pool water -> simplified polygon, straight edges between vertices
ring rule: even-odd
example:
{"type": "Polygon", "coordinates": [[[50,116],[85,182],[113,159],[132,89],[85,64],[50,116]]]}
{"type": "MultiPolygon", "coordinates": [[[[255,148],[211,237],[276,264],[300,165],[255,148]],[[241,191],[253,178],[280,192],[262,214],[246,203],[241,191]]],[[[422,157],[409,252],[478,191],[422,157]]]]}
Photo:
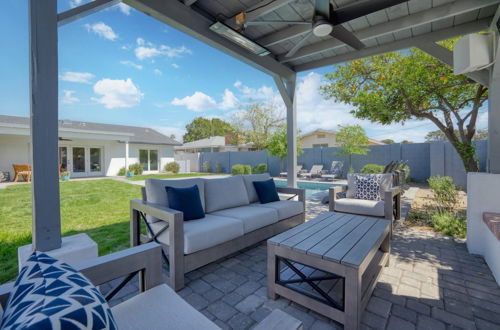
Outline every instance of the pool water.
{"type": "MultiPolygon", "coordinates": [[[[306,196],[310,196],[321,191],[326,191],[331,187],[337,186],[337,184],[330,183],[310,182],[299,181],[297,184],[298,188],[301,188],[306,190],[306,196]]],[[[274,179],[276,186],[281,187],[285,187],[288,185],[287,184],[286,180],[274,179]]]]}

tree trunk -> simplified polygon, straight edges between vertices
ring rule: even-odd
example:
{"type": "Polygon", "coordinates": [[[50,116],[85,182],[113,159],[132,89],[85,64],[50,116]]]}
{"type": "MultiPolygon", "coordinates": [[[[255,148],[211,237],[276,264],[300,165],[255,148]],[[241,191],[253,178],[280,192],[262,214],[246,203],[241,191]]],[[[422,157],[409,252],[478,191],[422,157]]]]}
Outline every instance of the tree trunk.
{"type": "Polygon", "coordinates": [[[461,156],[465,169],[466,172],[479,172],[479,166],[478,162],[475,158],[475,157],[472,158],[465,155],[461,155],[461,156]]]}

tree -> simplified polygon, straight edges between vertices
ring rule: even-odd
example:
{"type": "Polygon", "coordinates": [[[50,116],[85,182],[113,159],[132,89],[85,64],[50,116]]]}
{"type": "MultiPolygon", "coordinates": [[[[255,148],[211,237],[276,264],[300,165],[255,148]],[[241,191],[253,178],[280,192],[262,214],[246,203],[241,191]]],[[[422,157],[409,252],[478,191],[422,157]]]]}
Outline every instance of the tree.
{"type": "MultiPolygon", "coordinates": [[[[439,141],[447,141],[447,138],[445,134],[440,130],[434,130],[436,131],[431,131],[426,134],[425,140],[426,142],[439,141]]],[[[477,130],[473,138],[473,141],[485,140],[488,139],[488,132],[485,128],[481,130],[477,130]]],[[[460,134],[458,130],[455,130],[455,134],[458,135],[460,134]]]]}
{"type": "MultiPolygon", "coordinates": [[[[480,108],[487,99],[488,89],[463,75],[455,76],[451,67],[417,49],[412,49],[408,52],[390,53],[354,61],[337,67],[335,72],[325,75],[329,82],[321,88],[326,97],[356,106],[351,112],[358,118],[366,119],[383,124],[402,123],[410,119],[430,120],[440,129],[458,152],[467,171],[478,171],[479,169],[472,140],[476,132],[476,122],[480,108]]],[[[452,49],[454,40],[441,42],[447,48],[452,49]]]]}
{"type": "Polygon", "coordinates": [[[336,140],[339,145],[340,151],[335,154],[340,155],[344,155],[348,156],[349,162],[349,172],[354,172],[352,165],[352,155],[356,154],[363,155],[367,154],[370,149],[364,146],[369,145],[369,140],[366,134],[364,129],[359,125],[353,125],[351,126],[343,126],[336,134],[336,140]]]}
{"type": "Polygon", "coordinates": [[[232,125],[241,136],[244,136],[245,141],[253,143],[253,146],[258,150],[262,150],[267,148],[271,136],[284,122],[284,116],[280,113],[278,108],[273,105],[268,105],[261,103],[254,103],[247,106],[247,109],[237,114],[233,119],[232,125]]]}
{"type": "Polygon", "coordinates": [[[410,144],[414,142],[408,140],[404,140],[400,142],[402,143],[400,144],[410,144]]]}
{"type": "Polygon", "coordinates": [[[170,134],[169,138],[175,140],[176,139],[176,135],[174,134],[170,134]]]}
{"type": "MultiPolygon", "coordinates": [[[[272,155],[280,158],[280,168],[282,172],[284,168],[284,161],[288,151],[287,146],[288,148],[287,141],[287,129],[286,125],[282,124],[271,136],[269,140],[267,148],[268,152],[272,155]]],[[[297,141],[297,155],[301,155],[303,152],[300,141],[297,141]]],[[[300,135],[298,131],[297,136],[300,135]]]]}
{"type": "Polygon", "coordinates": [[[392,139],[385,139],[380,141],[383,143],[386,144],[393,144],[396,142],[392,139]]]}
{"type": "Polygon", "coordinates": [[[190,142],[211,137],[212,136],[226,136],[226,134],[233,132],[234,128],[227,122],[217,118],[208,119],[201,117],[197,117],[190,123],[186,127],[186,132],[183,137],[183,142],[190,142]]]}

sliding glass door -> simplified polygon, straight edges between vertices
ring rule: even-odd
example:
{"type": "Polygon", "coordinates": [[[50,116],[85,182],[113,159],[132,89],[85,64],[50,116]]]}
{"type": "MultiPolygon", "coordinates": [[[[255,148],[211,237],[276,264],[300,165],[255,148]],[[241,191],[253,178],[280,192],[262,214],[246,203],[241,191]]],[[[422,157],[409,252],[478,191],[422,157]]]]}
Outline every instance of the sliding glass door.
{"type": "Polygon", "coordinates": [[[59,162],[61,171],[69,171],[73,177],[99,176],[104,174],[103,167],[103,147],[69,146],[61,146],[59,149],[59,162]]]}
{"type": "Polygon", "coordinates": [[[158,171],[159,167],[158,158],[158,150],[153,150],[155,149],[150,150],[146,149],[140,149],[139,152],[139,161],[144,171],[158,171]]]}

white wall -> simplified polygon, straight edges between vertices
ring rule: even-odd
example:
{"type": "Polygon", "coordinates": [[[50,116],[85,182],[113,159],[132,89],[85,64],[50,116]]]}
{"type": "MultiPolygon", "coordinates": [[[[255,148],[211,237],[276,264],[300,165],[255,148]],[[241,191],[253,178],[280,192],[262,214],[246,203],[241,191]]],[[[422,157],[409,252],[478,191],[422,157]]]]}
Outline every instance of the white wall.
{"type": "Polygon", "coordinates": [[[337,146],[337,143],[334,134],[319,133],[317,134],[309,135],[301,139],[301,144],[302,148],[312,148],[314,144],[328,144],[328,147],[333,147],[337,146]],[[324,137],[318,137],[318,135],[324,135],[324,137]]]}
{"type": "Polygon", "coordinates": [[[14,135],[10,135],[0,134],[0,171],[6,171],[10,172],[11,180],[13,179],[14,173],[12,165],[15,164],[31,164],[30,157],[30,148],[29,150],[30,139],[28,136],[14,135]]]}

